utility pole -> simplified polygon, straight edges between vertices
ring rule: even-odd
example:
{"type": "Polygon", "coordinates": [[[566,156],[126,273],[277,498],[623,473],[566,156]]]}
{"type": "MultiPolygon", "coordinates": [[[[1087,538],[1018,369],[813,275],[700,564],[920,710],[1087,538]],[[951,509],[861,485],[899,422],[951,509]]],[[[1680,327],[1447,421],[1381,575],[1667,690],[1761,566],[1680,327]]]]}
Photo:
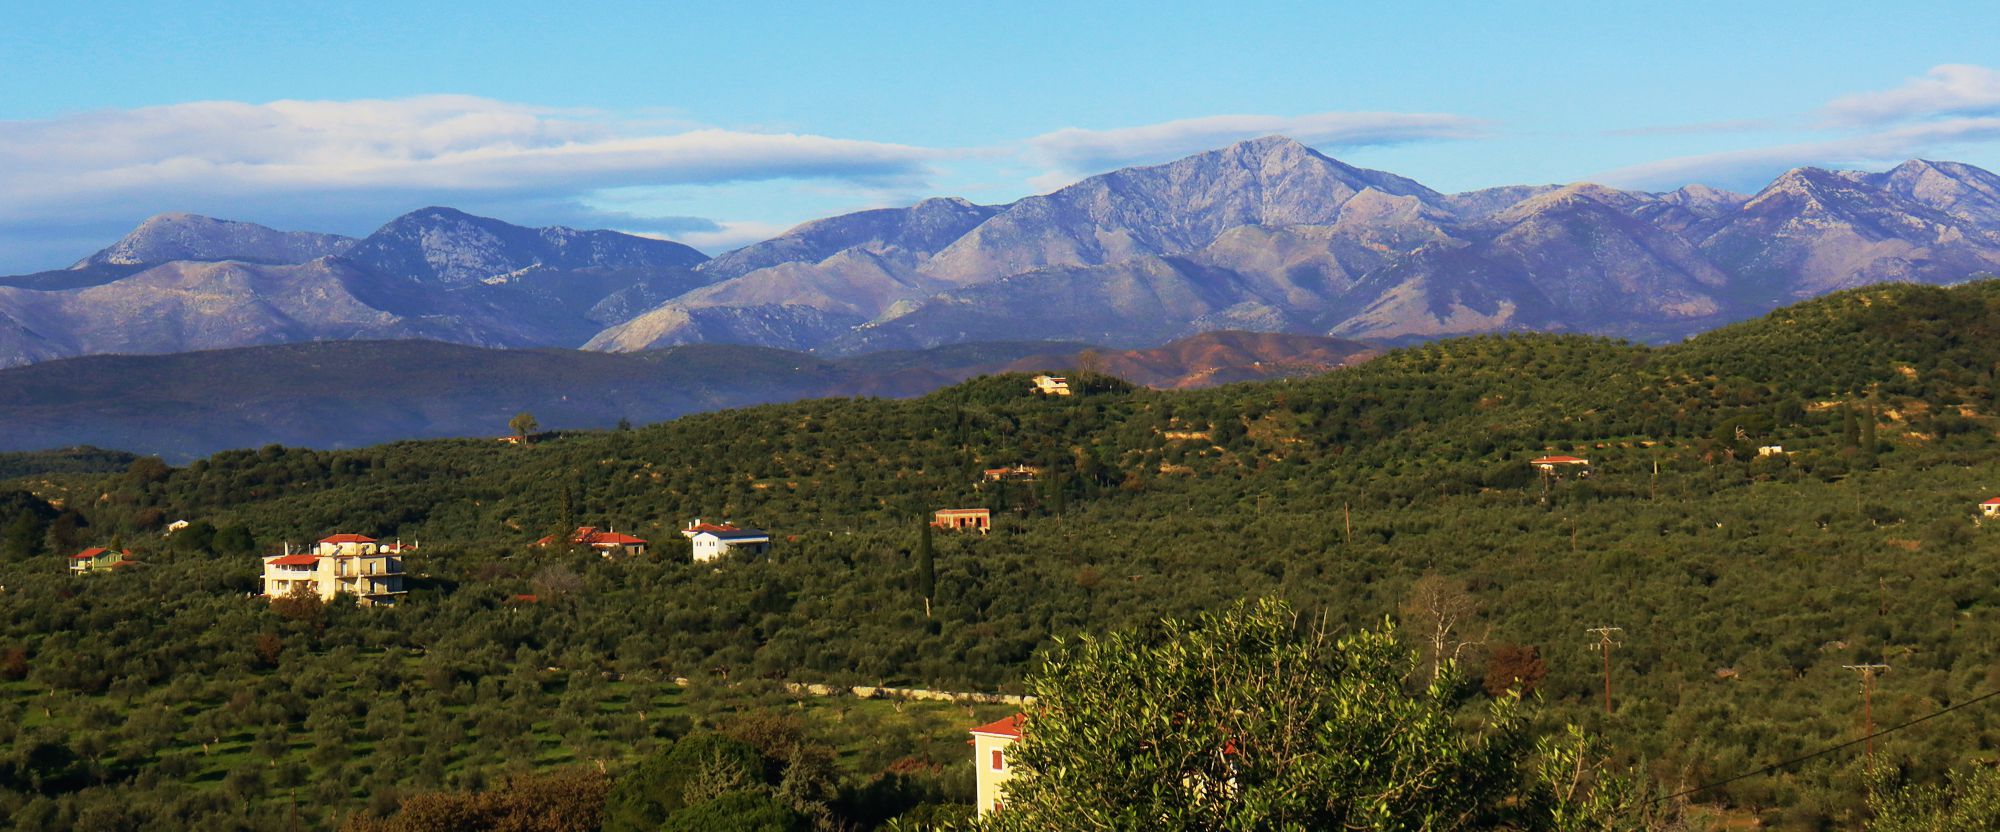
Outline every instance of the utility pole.
{"type": "Polygon", "coordinates": [[[1346,542],[1351,543],[1352,537],[1351,510],[1351,503],[1343,502],[1343,517],[1344,521],[1346,542]]]}
{"type": "Polygon", "coordinates": [[[1872,692],[1876,672],[1889,670],[1889,666],[1885,664],[1864,664],[1860,665],[1843,665],[1847,669],[1861,673],[1862,685],[1864,728],[1864,747],[1865,753],[1872,762],[1872,737],[1873,733],[1872,710],[1872,692]]]}
{"type": "Polygon", "coordinates": [[[1613,633],[1622,633],[1622,627],[1603,627],[1589,628],[1587,632],[1598,635],[1603,658],[1604,698],[1606,715],[1612,715],[1613,707],[1610,667],[1610,649],[1617,644],[1613,638],[1613,633]]]}

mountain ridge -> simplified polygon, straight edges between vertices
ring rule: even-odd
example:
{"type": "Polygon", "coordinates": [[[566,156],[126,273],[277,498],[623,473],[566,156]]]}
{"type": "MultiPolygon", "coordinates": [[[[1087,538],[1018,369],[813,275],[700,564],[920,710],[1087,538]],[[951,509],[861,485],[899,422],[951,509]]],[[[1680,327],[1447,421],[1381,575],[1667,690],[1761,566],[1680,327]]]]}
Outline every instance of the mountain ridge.
{"type": "Polygon", "coordinates": [[[835,359],[764,347],[700,344],[634,353],[481,347],[431,340],[319,341],[159,355],[91,355],[0,370],[0,416],[11,428],[0,437],[0,452],[88,444],[187,459],[231,448],[280,444],[316,447],[351,447],[408,439],[495,436],[514,413],[530,410],[548,426],[569,429],[606,429],[621,421],[654,422],[703,411],[806,398],[858,396],[910,397],[986,373],[1062,371],[1085,363],[1143,385],[1187,389],[1237,381],[1318,373],[1370,359],[1379,351],[1371,345],[1310,336],[1226,332],[1207,334],[1151,350],[1121,351],[1047,342],[993,342],[835,359]]]}
{"type": "Polygon", "coordinates": [[[714,258],[672,242],[607,231],[523,227],[438,206],[407,213],[360,240],[184,215],[164,214],[68,270],[0,278],[0,367],[105,351],[166,353],[233,343],[423,336],[481,345],[635,351],[693,343],[739,343],[840,355],[1002,338],[1079,341],[1133,349],[1222,328],[1397,341],[1496,331],[1582,332],[1666,342],[1830,291],[1881,282],[1953,283],[2000,270],[2000,176],[1961,163],[1915,159],[1878,173],[1794,168],[1751,195],[1695,185],[1657,194],[1589,184],[1504,186],[1448,195],[1393,173],[1357,167],[1273,135],[1155,165],[1115,170],[1005,205],[979,205],[953,196],[823,218],[714,258]],[[186,284],[184,279],[220,262],[236,262],[243,280],[186,284]],[[318,287],[326,299],[318,310],[286,297],[300,287],[318,287]]]}

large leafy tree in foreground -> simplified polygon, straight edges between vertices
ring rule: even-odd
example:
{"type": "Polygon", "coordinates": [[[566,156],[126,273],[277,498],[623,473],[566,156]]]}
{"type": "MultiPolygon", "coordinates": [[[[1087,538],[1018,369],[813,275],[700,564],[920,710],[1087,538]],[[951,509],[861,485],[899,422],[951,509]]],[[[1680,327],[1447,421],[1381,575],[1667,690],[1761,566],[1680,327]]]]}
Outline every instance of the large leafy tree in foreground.
{"type": "Polygon", "coordinates": [[[1025,717],[1024,738],[1009,751],[1016,776],[1006,787],[1005,807],[983,824],[995,832],[1064,830],[1607,829],[1625,797],[1623,781],[1599,775],[1589,743],[1578,731],[1537,743],[1515,697],[1502,697],[1483,713],[1463,714],[1451,694],[1457,683],[1448,661],[1435,681],[1415,653],[1398,645],[1391,631],[1361,632],[1336,639],[1301,622],[1290,607],[1268,600],[1187,622],[1167,621],[1151,632],[1122,633],[1066,644],[1031,683],[1038,701],[1025,717]]]}
{"type": "Polygon", "coordinates": [[[1896,784],[1896,772],[1886,768],[1873,772],[1869,801],[1872,817],[1866,827],[1869,832],[1954,832],[1964,830],[2000,828],[2000,769],[1977,766],[1953,771],[1944,785],[1918,783],[1896,784]]]}

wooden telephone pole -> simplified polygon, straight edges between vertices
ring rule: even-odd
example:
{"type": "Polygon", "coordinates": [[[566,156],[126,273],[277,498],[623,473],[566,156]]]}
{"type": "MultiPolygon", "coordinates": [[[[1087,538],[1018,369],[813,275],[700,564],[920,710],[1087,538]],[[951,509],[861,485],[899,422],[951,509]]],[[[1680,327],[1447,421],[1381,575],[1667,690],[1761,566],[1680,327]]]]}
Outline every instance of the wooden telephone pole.
{"type": "Polygon", "coordinates": [[[1864,664],[1860,665],[1844,665],[1843,668],[1860,672],[1862,681],[1861,685],[1863,701],[1864,733],[1864,752],[1872,761],[1872,735],[1874,734],[1872,718],[1872,692],[1876,672],[1891,669],[1887,664],[1864,664]]]}
{"type": "Polygon", "coordinates": [[[1610,667],[1610,649],[1617,644],[1613,638],[1613,633],[1622,633],[1622,627],[1603,627],[1589,628],[1587,632],[1598,635],[1603,658],[1604,699],[1606,715],[1612,715],[1613,707],[1610,667]]]}

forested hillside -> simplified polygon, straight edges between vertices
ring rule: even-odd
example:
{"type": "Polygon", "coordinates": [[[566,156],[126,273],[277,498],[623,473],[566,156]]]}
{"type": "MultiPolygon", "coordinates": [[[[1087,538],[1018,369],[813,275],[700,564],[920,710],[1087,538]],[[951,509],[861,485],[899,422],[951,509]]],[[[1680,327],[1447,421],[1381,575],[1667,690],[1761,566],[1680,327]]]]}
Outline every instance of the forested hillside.
{"type": "MultiPolygon", "coordinates": [[[[1350,630],[1399,618],[1406,644],[1465,643],[1468,708],[1485,699],[1485,674],[1534,679],[1545,719],[1581,721],[1662,790],[1677,791],[1859,736],[1858,679],[1842,665],[1882,662],[1873,717],[1891,725],[2000,687],[2000,531],[1980,527],[1977,502],[2000,494],[2000,281],[1945,289],[1899,285],[1844,292],[1662,349],[1580,336],[1488,336],[1437,342],[1308,379],[1163,393],[1078,373],[1072,398],[1039,398],[1022,375],[987,376],[913,400],[837,399],[757,407],[515,447],[475,440],[403,443],[335,453],[269,448],[228,452],[174,470],[142,460],[125,474],[38,477],[35,495],[0,496],[0,728],[18,751],[0,766],[0,808],[23,825],[63,825],[96,810],[136,828],[144,818],[230,817],[255,826],[300,810],[321,818],[384,810],[379,793],[485,782],[500,772],[586,759],[620,761],[672,728],[615,720],[679,675],[709,686],[763,679],[1013,690],[1054,637],[1132,627],[1269,595],[1350,630]],[[414,592],[396,609],[274,610],[251,598],[261,553],[343,531],[416,541],[414,592]],[[777,544],[769,559],[693,567],[675,530],[696,516],[766,528],[777,544]],[[654,556],[615,563],[530,549],[536,537],[587,522],[652,539],[654,556]],[[993,507],[992,535],[934,535],[934,576],[926,573],[919,527],[933,508],[993,507]],[[145,566],[81,579],[62,574],[63,556],[83,545],[130,546],[145,566]],[[1473,610],[1442,639],[1411,597],[1421,589],[1473,610]],[[1605,716],[1597,641],[1586,628],[1623,627],[1612,661],[1615,711],[1605,716]],[[1550,452],[1589,458],[1591,474],[1543,478],[1527,462],[1550,452]],[[1043,468],[1038,482],[981,483],[981,470],[1022,463],[1043,468]],[[202,744],[269,764],[238,775],[202,744]],[[196,526],[165,539],[160,525],[183,517],[196,526]]],[[[1854,823],[1864,789],[1858,754],[1837,754],[1691,797],[1795,829],[1854,823]]],[[[1922,778],[1994,754],[1995,713],[1976,707],[1877,740],[1876,752],[1922,778]]],[[[933,763],[960,764],[948,732],[933,763]]]]}

